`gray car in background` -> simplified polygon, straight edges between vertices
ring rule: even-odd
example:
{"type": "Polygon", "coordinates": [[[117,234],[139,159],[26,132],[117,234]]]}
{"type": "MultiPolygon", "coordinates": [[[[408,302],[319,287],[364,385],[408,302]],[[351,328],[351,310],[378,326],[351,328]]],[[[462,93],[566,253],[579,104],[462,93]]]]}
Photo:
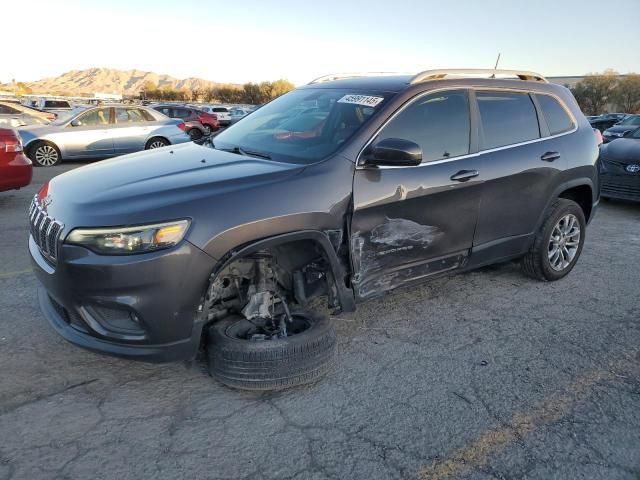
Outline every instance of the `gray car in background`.
{"type": "Polygon", "coordinates": [[[169,118],[160,113],[148,108],[137,106],[125,106],[119,105],[94,107],[54,122],[46,126],[33,126],[20,128],[19,132],[23,140],[26,153],[36,166],[55,166],[63,160],[85,158],[106,158],[190,141],[182,121],[169,118]]]}
{"type": "Polygon", "coordinates": [[[42,112],[32,108],[24,106],[18,103],[4,101],[0,101],[0,128],[15,128],[27,125],[45,125],[56,119],[56,115],[52,113],[42,112]]]}

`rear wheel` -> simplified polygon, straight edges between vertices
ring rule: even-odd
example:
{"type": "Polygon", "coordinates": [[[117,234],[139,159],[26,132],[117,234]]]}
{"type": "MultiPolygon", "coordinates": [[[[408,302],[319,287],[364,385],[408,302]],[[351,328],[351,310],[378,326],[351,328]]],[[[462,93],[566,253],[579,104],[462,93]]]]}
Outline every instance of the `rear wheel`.
{"type": "Polygon", "coordinates": [[[48,142],[40,141],[32,146],[29,150],[29,157],[33,162],[35,166],[44,167],[51,167],[60,164],[61,160],[60,150],[53,144],[48,142]]]}
{"type": "Polygon", "coordinates": [[[203,133],[198,129],[197,128],[193,128],[188,131],[188,134],[192,141],[195,141],[200,139],[203,137],[203,133]]]}
{"type": "Polygon", "coordinates": [[[169,141],[163,138],[157,137],[153,138],[151,138],[147,143],[145,147],[146,150],[165,147],[166,146],[170,145],[169,141]]]}
{"type": "Polygon", "coordinates": [[[576,202],[566,199],[558,199],[550,208],[541,228],[537,233],[532,247],[522,260],[523,271],[530,277],[545,281],[554,281],[564,277],[573,269],[581,253],[584,244],[586,224],[584,213],[581,208],[576,202]]]}
{"type": "Polygon", "coordinates": [[[314,382],[328,372],[333,364],[336,348],[336,334],[327,316],[305,311],[292,312],[286,338],[272,338],[252,322],[240,316],[230,316],[213,324],[208,330],[208,349],[207,354],[210,374],[225,385],[236,388],[250,390],[276,390],[314,382]]]}
{"type": "Polygon", "coordinates": [[[205,124],[204,127],[204,135],[208,136],[212,133],[212,129],[210,125],[205,124]]]}

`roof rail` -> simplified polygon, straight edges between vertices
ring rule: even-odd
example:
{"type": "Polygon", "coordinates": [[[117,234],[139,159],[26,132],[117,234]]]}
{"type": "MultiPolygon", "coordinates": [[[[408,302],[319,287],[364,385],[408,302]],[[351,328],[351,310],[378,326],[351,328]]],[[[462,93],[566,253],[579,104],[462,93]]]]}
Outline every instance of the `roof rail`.
{"type": "Polygon", "coordinates": [[[384,76],[403,75],[403,73],[393,72],[361,72],[357,73],[340,73],[325,75],[312,80],[309,84],[314,84],[337,80],[363,77],[384,76]]]}
{"type": "Polygon", "coordinates": [[[515,77],[521,80],[528,81],[535,81],[548,83],[548,80],[543,76],[535,72],[515,70],[487,69],[441,69],[437,70],[428,70],[418,73],[410,81],[410,85],[432,80],[439,80],[449,76],[465,76],[469,77],[478,76],[486,76],[489,78],[496,78],[496,76],[507,77],[515,77]]]}

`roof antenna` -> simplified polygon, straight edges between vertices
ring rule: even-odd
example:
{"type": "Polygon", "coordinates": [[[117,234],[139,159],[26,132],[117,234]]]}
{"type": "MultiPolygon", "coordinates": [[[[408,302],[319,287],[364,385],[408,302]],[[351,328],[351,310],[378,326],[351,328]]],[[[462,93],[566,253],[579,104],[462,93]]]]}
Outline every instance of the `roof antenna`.
{"type": "MultiPolygon", "coordinates": [[[[497,70],[499,62],[501,57],[501,53],[499,53],[494,67],[494,71],[497,70]]],[[[489,78],[495,78],[495,71],[494,74],[489,78]]]]}

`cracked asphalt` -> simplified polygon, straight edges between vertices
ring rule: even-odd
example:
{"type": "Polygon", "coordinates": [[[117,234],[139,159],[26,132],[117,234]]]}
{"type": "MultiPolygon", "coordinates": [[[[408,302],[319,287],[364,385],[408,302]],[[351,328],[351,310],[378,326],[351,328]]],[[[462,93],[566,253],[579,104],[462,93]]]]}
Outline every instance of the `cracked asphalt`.
{"type": "Polygon", "coordinates": [[[65,342],[48,327],[36,304],[36,282],[28,260],[26,210],[30,199],[45,179],[76,166],[72,164],[50,169],[36,169],[33,185],[21,191],[0,193],[0,381],[0,479],[312,479],[608,479],[640,480],[640,205],[605,201],[588,231],[582,258],[570,276],[556,283],[541,283],[523,277],[514,263],[435,281],[422,287],[401,291],[361,306],[357,313],[333,319],[339,332],[339,360],[334,371],[317,384],[276,393],[256,394],[230,390],[209,378],[202,362],[154,365],[116,359],[90,353],[65,342]]]}

